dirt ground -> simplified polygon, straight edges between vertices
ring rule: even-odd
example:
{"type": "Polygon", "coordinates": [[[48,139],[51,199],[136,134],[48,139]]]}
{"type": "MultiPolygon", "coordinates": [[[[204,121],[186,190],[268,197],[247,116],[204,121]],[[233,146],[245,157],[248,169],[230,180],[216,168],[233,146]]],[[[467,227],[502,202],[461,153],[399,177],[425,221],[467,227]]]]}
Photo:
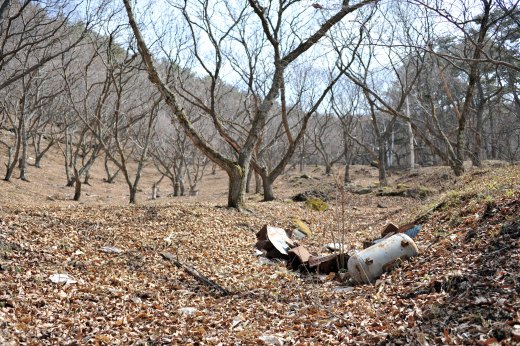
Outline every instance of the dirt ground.
{"type": "MultiPolygon", "coordinates": [[[[0,181],[0,206],[18,205],[23,206],[31,206],[47,205],[72,207],[76,205],[126,205],[129,198],[128,188],[121,173],[113,184],[106,183],[102,157],[97,160],[90,173],[89,184],[82,187],[82,200],[73,203],[74,187],[66,187],[66,180],[63,155],[57,146],[54,146],[42,161],[40,169],[33,166],[34,158],[29,157],[28,183],[17,179],[17,170],[10,182],[0,181]]],[[[142,205],[176,202],[207,202],[226,205],[228,179],[224,171],[217,169],[215,175],[211,174],[211,167],[207,167],[204,178],[200,184],[198,197],[168,197],[173,191],[171,184],[165,177],[159,185],[161,199],[151,202],[152,187],[161,177],[150,161],[145,168],[139,186],[138,203],[142,205]]],[[[326,176],[322,167],[306,166],[303,171],[294,169],[281,176],[275,183],[274,188],[276,197],[281,200],[290,198],[297,193],[313,189],[323,189],[333,193],[336,185],[335,180],[341,180],[342,167],[335,167],[333,175],[326,176]]],[[[448,167],[431,167],[409,172],[391,174],[389,178],[390,185],[401,182],[435,188],[449,185],[453,177],[448,167]]],[[[375,167],[353,165],[351,169],[353,186],[374,187],[378,184],[378,173],[375,167]]],[[[3,141],[8,142],[12,133],[2,130],[0,136],[3,141]]],[[[4,145],[0,153],[0,161],[7,162],[7,150],[4,145]]],[[[249,199],[253,201],[261,200],[261,196],[250,195],[249,199]]]]}

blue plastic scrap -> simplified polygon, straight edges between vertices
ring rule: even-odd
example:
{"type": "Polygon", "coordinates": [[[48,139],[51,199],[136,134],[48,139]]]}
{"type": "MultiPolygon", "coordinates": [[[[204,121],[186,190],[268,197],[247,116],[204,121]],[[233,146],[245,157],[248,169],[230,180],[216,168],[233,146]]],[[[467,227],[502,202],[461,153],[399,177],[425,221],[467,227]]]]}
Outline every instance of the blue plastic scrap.
{"type": "Polygon", "coordinates": [[[414,227],[404,232],[404,234],[408,235],[411,238],[415,238],[420,231],[421,230],[421,226],[419,225],[415,225],[414,227]]]}

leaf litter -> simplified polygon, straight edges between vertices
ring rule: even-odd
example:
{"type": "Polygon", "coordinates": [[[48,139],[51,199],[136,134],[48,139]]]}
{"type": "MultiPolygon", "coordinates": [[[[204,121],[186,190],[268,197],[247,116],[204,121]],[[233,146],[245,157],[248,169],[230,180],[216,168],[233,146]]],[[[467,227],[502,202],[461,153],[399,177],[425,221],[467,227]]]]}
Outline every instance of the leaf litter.
{"type": "MultiPolygon", "coordinates": [[[[437,210],[429,214],[417,239],[422,254],[383,275],[375,285],[345,286],[327,277],[300,274],[287,269],[283,263],[261,264],[254,255],[255,234],[266,223],[279,227],[287,226],[288,216],[307,220],[314,234],[303,242],[310,250],[320,252],[324,243],[339,241],[328,234],[334,226],[335,207],[322,213],[307,210],[301,203],[250,203],[254,213],[244,214],[207,203],[171,203],[164,205],[116,207],[63,206],[2,208],[0,229],[0,344],[6,344],[185,344],[332,344],[372,345],[377,344],[513,344],[518,341],[520,326],[520,287],[518,217],[520,212],[519,175],[510,180],[507,189],[513,191],[494,199],[493,205],[464,203],[456,210],[437,210]],[[167,252],[232,292],[229,296],[222,297],[161,257],[160,252],[167,252]],[[125,250],[118,253],[99,251],[107,246],[125,250]],[[53,283],[50,278],[57,274],[61,283],[53,283]]],[[[341,241],[346,247],[360,249],[363,240],[375,238],[388,221],[410,221],[416,201],[401,197],[380,197],[389,208],[377,208],[373,195],[348,195],[352,197],[346,216],[346,233],[341,241]]]]}

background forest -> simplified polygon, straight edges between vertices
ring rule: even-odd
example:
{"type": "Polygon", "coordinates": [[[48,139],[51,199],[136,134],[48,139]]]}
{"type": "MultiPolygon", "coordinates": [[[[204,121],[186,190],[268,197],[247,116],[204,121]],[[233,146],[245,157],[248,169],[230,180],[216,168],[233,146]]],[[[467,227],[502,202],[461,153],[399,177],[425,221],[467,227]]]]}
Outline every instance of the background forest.
{"type": "Polygon", "coordinates": [[[125,2],[139,35],[144,34],[141,47],[135,40],[122,3],[113,2],[2,1],[1,52],[1,128],[13,135],[2,137],[2,149],[6,154],[4,180],[37,178],[40,165],[51,148],[59,148],[63,155],[63,183],[75,187],[74,200],[80,200],[82,183],[89,183],[89,172],[95,161],[104,161],[107,183],[121,176],[128,185],[131,203],[135,203],[143,166],[155,166],[159,181],[166,177],[174,195],[197,194],[199,182],[213,164],[225,170],[230,178],[228,205],[241,208],[245,191],[261,192],[266,200],[274,199],[273,184],[285,170],[309,164],[324,165],[329,174],[333,165],[344,167],[344,181],[348,183],[350,164],[371,164],[378,167],[381,187],[387,184],[387,171],[424,166],[449,165],[457,176],[463,174],[465,159],[479,167],[485,159],[517,162],[520,157],[519,34],[520,11],[516,2],[492,1],[463,2],[379,1],[312,3],[308,1],[255,2],[171,1],[136,4],[137,17],[133,14],[129,3],[125,2]],[[160,74],[162,89],[149,82],[148,73],[160,74]],[[145,47],[153,66],[141,57],[145,47]],[[176,98],[173,107],[168,95],[176,98]]]}

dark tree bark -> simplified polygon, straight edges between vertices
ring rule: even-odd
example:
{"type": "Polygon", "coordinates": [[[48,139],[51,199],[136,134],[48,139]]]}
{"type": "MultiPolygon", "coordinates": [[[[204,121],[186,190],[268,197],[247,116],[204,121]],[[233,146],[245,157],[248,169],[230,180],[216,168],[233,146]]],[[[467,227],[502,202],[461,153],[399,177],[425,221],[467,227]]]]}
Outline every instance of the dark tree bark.
{"type": "Polygon", "coordinates": [[[81,197],[82,185],[81,179],[78,171],[74,166],[74,184],[75,190],[73,198],[74,201],[79,201],[81,197]]]}

